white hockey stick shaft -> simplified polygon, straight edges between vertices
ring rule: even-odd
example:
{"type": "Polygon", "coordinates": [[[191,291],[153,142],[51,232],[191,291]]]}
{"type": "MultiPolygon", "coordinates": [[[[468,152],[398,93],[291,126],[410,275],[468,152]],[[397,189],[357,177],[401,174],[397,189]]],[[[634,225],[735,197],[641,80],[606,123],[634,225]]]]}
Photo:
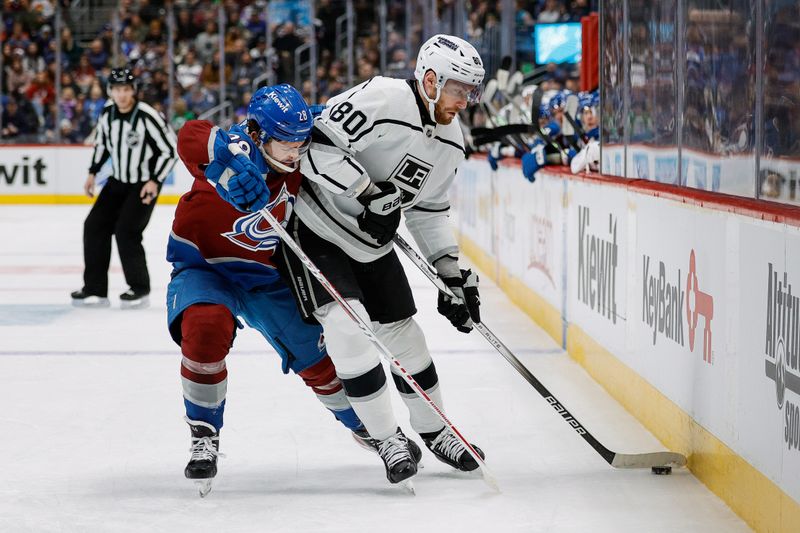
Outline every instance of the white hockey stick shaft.
{"type": "MultiPolygon", "coordinates": [[[[473,325],[499,353],[517,370],[576,432],[602,457],[612,466],[616,468],[643,468],[663,466],[686,466],[686,457],[676,452],[659,452],[636,454],[625,454],[612,451],[599,442],[521,362],[482,321],[473,325]]],[[[458,299],[438,275],[434,268],[423,258],[399,235],[395,235],[394,242],[419,269],[429,278],[438,289],[453,298],[458,299]]]]}
{"type": "Polygon", "coordinates": [[[285,245],[289,246],[309,271],[343,309],[350,319],[354,321],[362,332],[378,350],[383,358],[398,371],[404,380],[440,419],[445,425],[456,437],[480,466],[484,481],[491,487],[499,492],[499,487],[495,478],[488,468],[484,461],[474,448],[424,390],[378,338],[369,325],[353,309],[330,282],[321,272],[267,208],[258,211],[270,224],[280,237],[285,245]]]}

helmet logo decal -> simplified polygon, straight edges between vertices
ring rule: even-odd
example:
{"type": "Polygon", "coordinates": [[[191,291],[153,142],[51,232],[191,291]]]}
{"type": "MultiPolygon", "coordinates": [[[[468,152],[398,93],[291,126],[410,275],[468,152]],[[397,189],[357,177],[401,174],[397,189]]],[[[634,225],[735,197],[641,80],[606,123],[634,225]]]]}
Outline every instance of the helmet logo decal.
{"type": "Polygon", "coordinates": [[[447,47],[453,50],[458,50],[458,46],[455,43],[448,39],[440,36],[437,40],[438,43],[447,47]]]}
{"type": "Polygon", "coordinates": [[[278,93],[273,90],[267,95],[285,114],[289,109],[289,104],[286,102],[280,99],[278,93]]]}
{"type": "MultiPolygon", "coordinates": [[[[263,251],[274,251],[281,238],[261,213],[257,212],[242,216],[234,222],[232,231],[221,234],[236,245],[254,252],[263,251]]],[[[295,201],[295,196],[289,194],[285,182],[275,199],[266,206],[276,219],[285,227],[292,212],[295,201]]]]}

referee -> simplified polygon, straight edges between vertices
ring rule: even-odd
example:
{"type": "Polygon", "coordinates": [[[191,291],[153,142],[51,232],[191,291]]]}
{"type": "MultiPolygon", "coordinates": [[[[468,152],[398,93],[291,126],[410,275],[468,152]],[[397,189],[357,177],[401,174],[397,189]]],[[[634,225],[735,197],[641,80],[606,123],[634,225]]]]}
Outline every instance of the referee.
{"type": "Polygon", "coordinates": [[[121,308],[147,307],[150,282],[142,240],[163,182],[176,162],[176,138],[174,132],[157,111],[147,104],[136,100],[137,81],[129,68],[112,69],[108,82],[108,91],[113,103],[106,106],[98,120],[93,157],[84,189],[87,196],[94,197],[95,175],[110,157],[114,172],[102,188],[84,224],[84,287],[71,294],[73,305],[89,307],[108,307],[108,271],[111,253],[111,237],[115,236],[125,278],[130,289],[120,295],[121,308]]]}

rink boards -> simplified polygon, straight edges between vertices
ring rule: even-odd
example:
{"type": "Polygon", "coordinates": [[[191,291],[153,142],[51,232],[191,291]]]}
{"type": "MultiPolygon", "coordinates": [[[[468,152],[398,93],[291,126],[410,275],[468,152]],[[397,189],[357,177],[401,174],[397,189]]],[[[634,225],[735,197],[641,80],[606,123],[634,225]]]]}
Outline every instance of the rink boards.
{"type": "MultiPolygon", "coordinates": [[[[0,147],[0,203],[90,203],[94,201],[83,194],[83,187],[87,177],[93,151],[92,146],[74,145],[65,146],[47,145],[9,145],[0,147]]],[[[178,198],[190,188],[193,179],[184,165],[179,161],[165,181],[158,201],[162,203],[177,203],[178,198]]],[[[110,172],[110,161],[97,176],[98,184],[102,183],[110,172]]]]}
{"type": "Polygon", "coordinates": [[[460,168],[453,202],[461,246],[529,314],[670,449],[688,454],[692,471],[756,530],[788,531],[800,524],[800,270],[800,221],[790,209],[776,208],[765,214],[763,204],[697,191],[687,195],[668,186],[635,180],[579,177],[555,172],[540,172],[534,185],[523,179],[519,165],[503,165],[494,173],[484,159],[472,158],[460,168]]]}

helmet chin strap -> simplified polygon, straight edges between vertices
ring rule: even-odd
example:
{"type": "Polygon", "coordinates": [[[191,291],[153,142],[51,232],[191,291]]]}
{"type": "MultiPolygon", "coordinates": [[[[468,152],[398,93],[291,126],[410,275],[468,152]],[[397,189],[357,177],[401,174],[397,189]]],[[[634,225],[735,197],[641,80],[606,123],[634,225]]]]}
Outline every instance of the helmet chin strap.
{"type": "Polygon", "coordinates": [[[427,94],[422,83],[418,81],[418,85],[423,98],[427,101],[428,105],[429,114],[432,121],[437,124],[435,117],[435,104],[439,101],[441,94],[441,90],[442,86],[438,83],[435,85],[436,89],[436,97],[432,100],[427,94]]]}
{"type": "Polygon", "coordinates": [[[264,157],[271,166],[280,171],[287,173],[291,173],[297,169],[297,164],[291,167],[273,158],[266,150],[263,143],[259,145],[259,149],[264,157]]]}

